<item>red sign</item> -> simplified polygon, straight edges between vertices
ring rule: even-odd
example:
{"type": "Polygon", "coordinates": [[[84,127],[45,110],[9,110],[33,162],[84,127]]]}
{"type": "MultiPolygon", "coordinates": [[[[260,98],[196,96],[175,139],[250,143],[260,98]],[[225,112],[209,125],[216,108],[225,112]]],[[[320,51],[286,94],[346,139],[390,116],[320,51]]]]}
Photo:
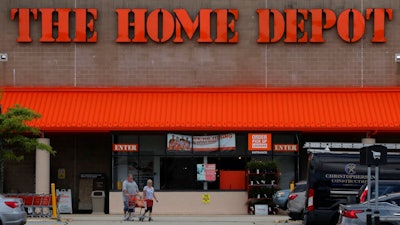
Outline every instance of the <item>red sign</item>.
{"type": "Polygon", "coordinates": [[[296,144],[275,144],[274,147],[274,151],[277,152],[297,152],[298,150],[298,145],[296,144]]]}
{"type": "Polygon", "coordinates": [[[138,152],[138,144],[113,144],[113,152],[138,152]]]}
{"type": "MultiPolygon", "coordinates": [[[[333,10],[325,8],[315,9],[285,9],[283,13],[276,9],[261,8],[254,11],[258,16],[258,43],[274,43],[282,40],[286,43],[321,43],[325,42],[323,35],[324,31],[336,28],[339,38],[346,42],[353,43],[362,39],[366,33],[367,21],[373,23],[371,42],[386,42],[385,33],[386,20],[393,20],[393,10],[389,8],[368,8],[363,12],[353,8],[349,8],[337,13],[333,10]],[[305,29],[309,26],[313,29],[305,29]]],[[[190,40],[195,37],[199,43],[237,43],[239,39],[239,32],[236,28],[236,23],[239,19],[239,11],[235,9],[200,9],[196,16],[192,19],[190,15],[186,9],[175,9],[171,11],[161,8],[151,11],[141,8],[119,8],[115,10],[116,14],[117,28],[115,43],[145,43],[149,41],[160,43],[171,41],[175,43],[184,43],[184,35],[190,40]]],[[[11,20],[18,21],[19,35],[16,42],[32,42],[30,31],[34,22],[41,23],[41,32],[40,42],[97,42],[97,32],[94,27],[98,17],[98,9],[90,8],[11,8],[11,20]]]]}
{"type": "Polygon", "coordinates": [[[268,151],[272,150],[272,144],[271,146],[272,139],[272,135],[269,133],[249,133],[248,136],[248,150],[251,151],[268,151]]]}
{"type": "Polygon", "coordinates": [[[216,164],[206,164],[205,173],[207,174],[205,175],[206,181],[216,181],[216,164]]]}

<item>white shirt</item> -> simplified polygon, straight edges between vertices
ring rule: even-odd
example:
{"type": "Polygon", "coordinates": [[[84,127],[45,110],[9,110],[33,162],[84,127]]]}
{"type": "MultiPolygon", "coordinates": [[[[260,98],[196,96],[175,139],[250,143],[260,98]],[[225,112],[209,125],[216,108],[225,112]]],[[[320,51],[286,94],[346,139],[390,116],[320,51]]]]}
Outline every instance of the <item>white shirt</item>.
{"type": "Polygon", "coordinates": [[[146,186],[143,188],[143,192],[145,193],[146,199],[153,199],[154,197],[154,187],[150,187],[146,186]]]}

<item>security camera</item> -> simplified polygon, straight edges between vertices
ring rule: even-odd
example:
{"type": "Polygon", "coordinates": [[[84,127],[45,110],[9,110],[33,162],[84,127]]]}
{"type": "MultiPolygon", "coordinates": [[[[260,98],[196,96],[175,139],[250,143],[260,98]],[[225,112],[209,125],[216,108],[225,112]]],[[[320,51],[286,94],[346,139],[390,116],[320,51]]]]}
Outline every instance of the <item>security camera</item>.
{"type": "Polygon", "coordinates": [[[398,53],[396,53],[395,56],[395,62],[400,63],[400,54],[398,53]]]}
{"type": "Polygon", "coordinates": [[[8,61],[8,55],[5,53],[0,53],[0,61],[8,61]]]}

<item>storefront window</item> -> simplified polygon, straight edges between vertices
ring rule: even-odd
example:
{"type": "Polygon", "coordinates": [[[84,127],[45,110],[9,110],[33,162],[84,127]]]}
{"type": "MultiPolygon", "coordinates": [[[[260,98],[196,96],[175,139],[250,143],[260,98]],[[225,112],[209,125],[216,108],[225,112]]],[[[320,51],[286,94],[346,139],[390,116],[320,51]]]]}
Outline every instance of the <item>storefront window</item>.
{"type": "Polygon", "coordinates": [[[200,158],[196,159],[191,157],[165,157],[161,159],[161,190],[202,190],[203,184],[196,181],[196,177],[197,173],[196,168],[196,164],[200,162],[200,158]]]}
{"type": "MultiPolygon", "coordinates": [[[[128,173],[132,173],[140,189],[142,189],[148,179],[152,179],[155,188],[159,190],[221,190],[220,177],[221,171],[245,171],[246,167],[246,162],[255,157],[267,158],[279,161],[283,166],[281,171],[286,174],[281,178],[284,184],[289,183],[294,178],[294,174],[297,154],[292,152],[288,153],[279,152],[276,154],[272,152],[267,152],[263,155],[255,155],[248,150],[248,145],[247,134],[235,134],[234,150],[221,149],[209,151],[199,150],[186,150],[182,151],[168,150],[168,139],[172,139],[172,135],[163,134],[155,135],[140,135],[118,134],[113,135],[113,146],[119,146],[113,149],[112,158],[112,166],[113,170],[112,185],[112,190],[120,190],[122,181],[125,179],[128,173]],[[199,180],[197,167],[202,164],[213,167],[215,171],[215,175],[213,180],[199,180]]],[[[213,140],[219,135],[210,135],[205,140],[213,140]]],[[[188,140],[203,140],[197,136],[195,139],[188,138],[188,140]]],[[[189,137],[191,135],[180,135],[183,137],[189,137]]],[[[285,142],[280,139],[279,142],[285,142]]]]}

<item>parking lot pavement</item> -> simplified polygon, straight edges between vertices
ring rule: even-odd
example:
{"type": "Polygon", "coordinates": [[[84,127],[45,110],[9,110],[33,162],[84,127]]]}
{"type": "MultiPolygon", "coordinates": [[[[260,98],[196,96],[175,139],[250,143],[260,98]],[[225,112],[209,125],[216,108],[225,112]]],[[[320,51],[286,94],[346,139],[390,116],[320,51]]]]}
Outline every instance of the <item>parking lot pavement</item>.
{"type": "MultiPolygon", "coordinates": [[[[191,225],[230,225],[234,224],[241,225],[301,225],[301,221],[292,221],[285,215],[269,215],[265,216],[251,215],[205,215],[199,216],[175,215],[153,215],[154,219],[151,223],[162,225],[174,225],[178,224],[191,225]]],[[[33,225],[34,224],[69,225],[88,225],[124,224],[140,223],[137,216],[133,221],[122,221],[122,215],[88,214],[69,214],[67,215],[61,215],[60,220],[50,219],[37,219],[29,218],[27,224],[33,225]]]]}

